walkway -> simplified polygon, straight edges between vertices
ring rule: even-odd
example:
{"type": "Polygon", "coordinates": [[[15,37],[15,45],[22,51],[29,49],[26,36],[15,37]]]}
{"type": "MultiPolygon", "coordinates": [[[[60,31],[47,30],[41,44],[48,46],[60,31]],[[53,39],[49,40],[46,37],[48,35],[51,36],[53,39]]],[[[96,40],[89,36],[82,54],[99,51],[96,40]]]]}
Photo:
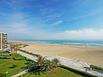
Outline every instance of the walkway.
{"type": "Polygon", "coordinates": [[[37,60],[37,56],[36,56],[32,54],[20,51],[17,51],[17,53],[31,60],[36,61],[37,60]]]}
{"type": "MultiPolygon", "coordinates": [[[[60,64],[65,65],[63,66],[69,67],[73,69],[81,71],[86,72],[85,69],[84,67],[89,67],[89,64],[82,62],[78,60],[69,59],[62,57],[58,56],[52,57],[53,56],[48,56],[47,59],[51,60],[55,58],[57,58],[60,62],[60,64]]],[[[88,70],[87,73],[90,73],[91,74],[99,77],[103,77],[103,70],[102,72],[98,71],[94,70],[96,71],[92,70],[88,70]]]]}
{"type": "Polygon", "coordinates": [[[28,71],[28,69],[25,70],[15,75],[11,76],[12,77],[18,77],[23,75],[27,73],[28,71]]]}

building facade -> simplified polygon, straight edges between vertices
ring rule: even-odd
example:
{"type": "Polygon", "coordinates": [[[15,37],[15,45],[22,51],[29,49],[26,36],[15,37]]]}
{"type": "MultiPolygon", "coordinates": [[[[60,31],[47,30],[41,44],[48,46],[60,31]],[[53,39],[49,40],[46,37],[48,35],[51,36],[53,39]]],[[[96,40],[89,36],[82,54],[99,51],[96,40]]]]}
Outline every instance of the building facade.
{"type": "Polygon", "coordinates": [[[0,50],[2,50],[6,49],[8,44],[7,43],[7,34],[2,32],[0,32],[0,50]]]}

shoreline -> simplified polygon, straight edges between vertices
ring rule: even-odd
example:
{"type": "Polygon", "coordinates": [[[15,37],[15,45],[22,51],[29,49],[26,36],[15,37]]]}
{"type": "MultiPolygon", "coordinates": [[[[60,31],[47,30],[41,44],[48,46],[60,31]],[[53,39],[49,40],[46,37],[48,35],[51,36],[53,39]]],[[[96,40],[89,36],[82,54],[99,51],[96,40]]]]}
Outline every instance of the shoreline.
{"type": "Polygon", "coordinates": [[[76,47],[89,47],[98,48],[102,48],[103,46],[101,45],[102,46],[98,45],[88,45],[90,44],[87,45],[83,44],[85,45],[81,44],[56,44],[46,43],[38,42],[26,41],[10,41],[8,42],[19,43],[25,43],[31,45],[32,44],[36,45],[34,44],[39,45],[37,44],[42,45],[52,45],[50,46],[55,45],[65,46],[69,46],[73,47],[71,46],[76,47]]]}
{"type": "Polygon", "coordinates": [[[22,49],[32,53],[37,54],[44,56],[59,56],[71,59],[74,59],[82,61],[87,63],[92,64],[99,66],[102,66],[103,68],[103,61],[102,63],[103,59],[103,48],[101,47],[87,46],[81,46],[75,45],[77,46],[71,45],[73,46],[69,45],[61,45],[47,44],[36,43],[24,42],[28,44],[28,45],[30,45],[24,48],[22,48],[22,49]]]}

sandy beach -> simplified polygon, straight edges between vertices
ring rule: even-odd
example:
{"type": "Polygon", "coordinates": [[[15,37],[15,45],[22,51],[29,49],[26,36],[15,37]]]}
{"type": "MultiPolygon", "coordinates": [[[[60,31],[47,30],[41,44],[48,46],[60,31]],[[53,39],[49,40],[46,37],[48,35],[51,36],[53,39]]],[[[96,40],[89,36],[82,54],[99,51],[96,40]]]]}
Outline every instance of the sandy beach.
{"type": "Polygon", "coordinates": [[[96,65],[101,66],[103,66],[103,48],[102,47],[98,47],[86,46],[78,46],[64,45],[55,45],[47,44],[33,43],[29,43],[29,46],[28,46],[24,48],[21,49],[25,50],[27,50],[25,51],[31,52],[35,54],[39,54],[43,56],[60,56],[72,59],[81,60],[81,61],[96,65]]]}

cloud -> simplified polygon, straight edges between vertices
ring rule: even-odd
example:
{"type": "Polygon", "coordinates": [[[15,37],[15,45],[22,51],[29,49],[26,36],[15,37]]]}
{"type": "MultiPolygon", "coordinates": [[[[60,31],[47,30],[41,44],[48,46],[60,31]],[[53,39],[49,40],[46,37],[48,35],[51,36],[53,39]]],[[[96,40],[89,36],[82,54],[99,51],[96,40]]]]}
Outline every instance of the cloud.
{"type": "Polygon", "coordinates": [[[95,10],[91,10],[93,11],[86,13],[88,14],[80,15],[82,16],[72,17],[72,18],[68,20],[68,22],[77,21],[83,19],[85,19],[87,17],[95,16],[103,13],[103,10],[99,9],[95,10]]]}
{"type": "MultiPolygon", "coordinates": [[[[4,24],[3,26],[3,23],[1,27],[0,25],[0,31],[7,32],[10,39],[20,39],[18,40],[23,39],[69,39],[67,40],[72,39],[76,40],[74,39],[80,40],[78,39],[97,40],[103,40],[103,28],[99,29],[95,29],[91,28],[93,29],[88,28],[76,30],[67,30],[59,32],[48,32],[48,30],[44,29],[40,28],[42,29],[38,29],[34,26],[33,28],[33,25],[31,30],[31,28],[26,20],[26,16],[24,14],[20,13],[17,13],[13,14],[10,18],[10,23],[4,24]]],[[[58,21],[52,24],[53,25],[57,25],[62,23],[63,22],[62,20],[58,20],[58,21]]],[[[37,25],[40,26],[40,25],[41,24],[37,25]]]]}
{"type": "Polygon", "coordinates": [[[51,24],[54,25],[58,25],[64,22],[61,20],[59,20],[51,24]]]}
{"type": "Polygon", "coordinates": [[[91,29],[81,29],[79,30],[67,30],[63,32],[56,33],[55,38],[56,39],[76,39],[79,40],[77,39],[91,40],[103,40],[103,29],[97,29],[99,30],[91,29]]]}
{"type": "Polygon", "coordinates": [[[9,23],[5,23],[1,25],[3,26],[0,26],[0,31],[8,33],[10,39],[13,38],[13,39],[18,38],[19,38],[19,36],[22,38],[27,34],[31,33],[29,29],[28,24],[26,21],[25,16],[21,13],[17,13],[10,15],[9,19],[9,23]]]}
{"type": "Polygon", "coordinates": [[[87,29],[73,30],[68,30],[60,32],[47,32],[45,31],[37,32],[38,35],[35,34],[35,31],[33,36],[32,34],[32,38],[35,39],[48,39],[53,40],[51,39],[64,40],[103,40],[103,28],[101,29],[97,29],[99,30],[93,29],[87,29]]]}

